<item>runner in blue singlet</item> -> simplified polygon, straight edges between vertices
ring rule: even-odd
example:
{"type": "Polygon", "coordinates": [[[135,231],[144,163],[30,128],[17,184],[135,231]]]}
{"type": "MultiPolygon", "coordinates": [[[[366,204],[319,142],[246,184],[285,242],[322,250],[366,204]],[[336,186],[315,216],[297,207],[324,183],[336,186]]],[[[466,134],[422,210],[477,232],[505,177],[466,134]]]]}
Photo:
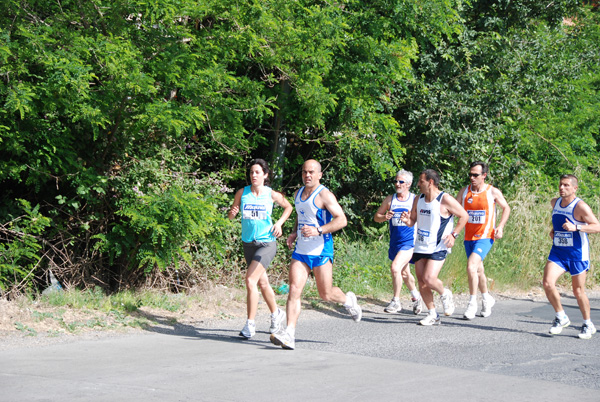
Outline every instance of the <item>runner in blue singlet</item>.
{"type": "Polygon", "coordinates": [[[384,312],[393,313],[401,311],[400,295],[403,280],[411,294],[411,307],[414,314],[419,315],[422,310],[422,303],[421,296],[415,285],[415,280],[410,271],[409,262],[413,255],[415,227],[409,227],[400,219],[402,212],[411,211],[415,195],[409,191],[413,180],[413,174],[405,170],[399,170],[393,183],[397,193],[386,197],[375,214],[374,221],[379,223],[388,221],[390,237],[388,256],[391,261],[391,271],[394,296],[389,304],[384,308],[384,312]]]}
{"type": "Polygon", "coordinates": [[[589,340],[596,331],[590,315],[590,303],[585,291],[586,275],[589,268],[589,246],[587,234],[600,232],[600,223],[588,205],[575,195],[578,188],[578,180],[576,176],[568,174],[560,176],[559,192],[560,196],[551,200],[552,210],[552,229],[550,233],[553,243],[544,271],[543,284],[546,295],[555,310],[556,315],[549,333],[553,335],[560,334],[563,328],[570,325],[570,321],[563,309],[556,285],[558,278],[567,272],[571,274],[573,292],[583,317],[583,322],[579,338],[589,340]]]}

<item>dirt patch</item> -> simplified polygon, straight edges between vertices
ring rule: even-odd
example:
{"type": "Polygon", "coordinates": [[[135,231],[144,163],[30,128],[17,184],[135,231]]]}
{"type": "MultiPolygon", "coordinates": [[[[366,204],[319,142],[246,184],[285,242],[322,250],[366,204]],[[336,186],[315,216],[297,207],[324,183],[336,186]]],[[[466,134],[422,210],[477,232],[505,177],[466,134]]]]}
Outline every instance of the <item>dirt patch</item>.
{"type": "MultiPolygon", "coordinates": [[[[93,338],[111,336],[133,331],[139,331],[149,326],[154,327],[164,325],[193,325],[195,322],[238,318],[246,315],[245,299],[246,295],[245,290],[218,286],[209,289],[197,290],[188,296],[182,295],[181,308],[176,312],[143,306],[131,313],[115,310],[109,312],[86,309],[71,308],[63,306],[53,306],[43,301],[34,301],[24,298],[11,301],[0,299],[0,349],[19,347],[28,347],[34,345],[63,342],[78,338],[93,338]]],[[[262,302],[258,309],[266,309],[262,302]]]]}

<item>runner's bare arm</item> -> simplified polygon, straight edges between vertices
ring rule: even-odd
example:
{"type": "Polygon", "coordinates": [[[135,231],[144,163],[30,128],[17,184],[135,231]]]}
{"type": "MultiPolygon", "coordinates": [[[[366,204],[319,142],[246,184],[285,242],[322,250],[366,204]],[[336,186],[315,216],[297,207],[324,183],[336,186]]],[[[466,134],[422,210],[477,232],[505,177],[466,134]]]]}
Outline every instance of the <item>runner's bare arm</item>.
{"type": "Polygon", "coordinates": [[[393,195],[390,195],[385,198],[383,202],[376,212],[374,217],[374,221],[379,223],[384,222],[392,218],[394,214],[390,209],[391,203],[393,195]]]}
{"type": "Polygon", "coordinates": [[[511,209],[503,195],[501,191],[493,186],[492,193],[494,197],[495,202],[502,208],[502,212],[500,222],[495,230],[495,238],[503,238],[503,230],[509,218],[511,209]]]}
{"type": "Polygon", "coordinates": [[[573,212],[575,217],[578,221],[585,222],[587,225],[576,225],[566,220],[565,224],[563,224],[563,229],[570,231],[579,231],[590,234],[600,232],[600,224],[597,218],[591,209],[588,204],[583,201],[579,201],[576,206],[573,212]]]}
{"type": "Polygon", "coordinates": [[[228,217],[231,221],[232,220],[236,217],[239,212],[240,207],[241,203],[241,198],[243,193],[243,189],[241,189],[236,192],[233,203],[232,204],[228,213],[228,217]]]}
{"type": "Polygon", "coordinates": [[[456,198],[456,199],[462,206],[462,200],[464,193],[467,189],[467,187],[463,187],[459,192],[456,198]]]}
{"type": "Polygon", "coordinates": [[[347,219],[345,214],[342,208],[338,202],[335,196],[332,192],[328,190],[323,190],[318,196],[321,200],[325,209],[326,209],[330,212],[332,216],[332,220],[321,228],[324,234],[327,233],[332,233],[337,231],[343,228],[347,225],[347,219]]]}
{"type": "Polygon", "coordinates": [[[282,194],[278,192],[272,191],[272,197],[273,201],[284,209],[284,210],[280,218],[274,223],[273,227],[272,232],[275,237],[279,237],[283,234],[282,226],[292,213],[293,208],[289,201],[282,194]]]}
{"type": "MultiPolygon", "coordinates": [[[[460,233],[463,229],[468,221],[468,214],[459,202],[449,194],[445,193],[441,201],[441,205],[451,214],[454,215],[459,219],[454,229],[454,233],[460,233]]],[[[454,244],[455,238],[452,234],[447,236],[446,236],[444,240],[447,247],[451,248],[454,244]]]]}
{"type": "MultiPolygon", "coordinates": [[[[551,229],[549,233],[550,238],[553,239],[554,239],[554,229],[551,221],[551,229]]],[[[552,198],[550,202],[553,209],[558,199],[556,196],[556,198],[552,198]]]]}
{"type": "MultiPolygon", "coordinates": [[[[298,220],[296,215],[295,223],[292,231],[288,237],[286,241],[286,243],[289,249],[293,249],[294,247],[297,236],[298,220]]],[[[294,194],[293,199],[295,200],[298,191],[297,190],[294,194]]]]}

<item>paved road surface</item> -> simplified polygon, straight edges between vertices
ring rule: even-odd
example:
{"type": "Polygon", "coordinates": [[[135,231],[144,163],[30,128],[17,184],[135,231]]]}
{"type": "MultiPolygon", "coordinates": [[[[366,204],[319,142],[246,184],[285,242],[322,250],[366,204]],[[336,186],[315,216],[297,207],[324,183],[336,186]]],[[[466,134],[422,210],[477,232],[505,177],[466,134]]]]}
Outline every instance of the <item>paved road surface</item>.
{"type": "MultiPolygon", "coordinates": [[[[243,323],[241,319],[201,322],[188,326],[165,323],[147,331],[92,340],[81,340],[35,347],[21,347],[0,351],[0,401],[240,401],[244,400],[289,401],[407,400],[440,401],[600,401],[600,333],[588,341],[576,339],[579,328],[569,327],[559,336],[550,337],[547,333],[553,313],[548,303],[523,300],[500,300],[491,317],[467,321],[460,319],[463,310],[459,307],[454,317],[444,318],[441,327],[423,327],[416,325],[418,318],[411,314],[384,314],[382,308],[361,300],[365,305],[363,322],[356,324],[339,308],[303,312],[297,332],[296,351],[288,351],[272,346],[268,340],[268,318],[264,314],[258,317],[258,333],[251,341],[241,341],[237,335],[243,323]]],[[[581,318],[573,298],[565,298],[566,311],[575,325],[580,326],[581,318]]],[[[592,298],[592,319],[600,324],[600,299],[592,298]]]]}

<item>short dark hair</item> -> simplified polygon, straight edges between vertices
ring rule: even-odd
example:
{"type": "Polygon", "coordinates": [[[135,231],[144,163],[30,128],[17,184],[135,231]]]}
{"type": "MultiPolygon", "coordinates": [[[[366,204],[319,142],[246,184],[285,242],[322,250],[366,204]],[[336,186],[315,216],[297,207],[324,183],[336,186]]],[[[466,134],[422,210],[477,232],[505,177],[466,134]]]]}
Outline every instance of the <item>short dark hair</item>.
{"type": "Polygon", "coordinates": [[[576,186],[578,186],[578,179],[575,175],[571,174],[564,174],[560,176],[560,180],[566,179],[570,179],[572,184],[576,186]]]}
{"type": "Polygon", "coordinates": [[[489,168],[488,164],[482,161],[475,161],[471,163],[469,167],[470,169],[476,166],[481,166],[482,170],[482,173],[487,173],[489,172],[489,168]]]}
{"type": "Polygon", "coordinates": [[[252,166],[257,165],[259,165],[263,171],[264,174],[267,174],[267,177],[265,179],[265,185],[269,185],[270,183],[270,170],[268,164],[265,160],[258,158],[251,160],[249,164],[249,170],[252,166]]]}
{"type": "Polygon", "coordinates": [[[439,188],[440,178],[438,172],[432,169],[427,169],[423,171],[422,170],[421,174],[425,175],[425,178],[427,181],[432,180],[434,181],[434,185],[439,188]]]}

